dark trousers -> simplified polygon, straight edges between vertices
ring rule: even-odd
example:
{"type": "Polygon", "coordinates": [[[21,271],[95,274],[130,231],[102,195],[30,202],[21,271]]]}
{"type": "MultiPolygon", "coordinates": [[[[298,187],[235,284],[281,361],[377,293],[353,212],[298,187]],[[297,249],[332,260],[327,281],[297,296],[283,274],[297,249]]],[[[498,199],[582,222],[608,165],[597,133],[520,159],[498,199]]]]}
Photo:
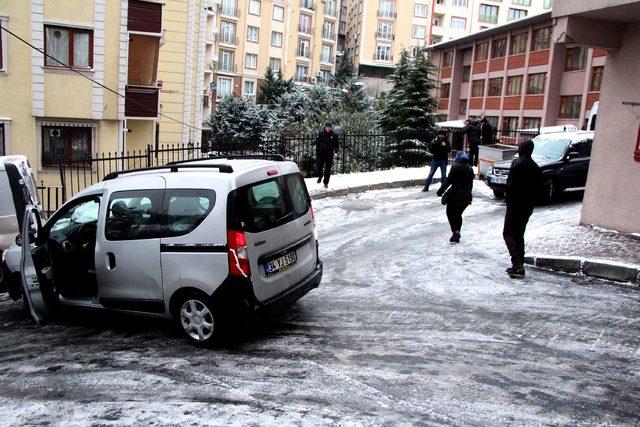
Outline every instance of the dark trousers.
{"type": "Polygon", "coordinates": [[[324,185],[328,185],[330,178],[332,169],[333,161],[333,153],[330,155],[318,155],[316,161],[316,174],[319,178],[323,178],[324,185]]]}
{"type": "Polygon", "coordinates": [[[503,237],[510,254],[513,267],[519,268],[524,265],[525,247],[525,243],[524,236],[529,219],[533,211],[533,206],[521,206],[507,205],[507,209],[504,222],[503,237]]]}
{"type": "Polygon", "coordinates": [[[471,143],[470,144],[470,161],[471,159],[473,165],[476,166],[478,165],[479,157],[479,143],[473,142],[471,143]]]}
{"type": "Polygon", "coordinates": [[[470,202],[465,200],[460,201],[452,200],[447,203],[446,212],[447,216],[452,232],[460,232],[463,220],[462,219],[462,215],[466,208],[469,206],[470,202]]]}

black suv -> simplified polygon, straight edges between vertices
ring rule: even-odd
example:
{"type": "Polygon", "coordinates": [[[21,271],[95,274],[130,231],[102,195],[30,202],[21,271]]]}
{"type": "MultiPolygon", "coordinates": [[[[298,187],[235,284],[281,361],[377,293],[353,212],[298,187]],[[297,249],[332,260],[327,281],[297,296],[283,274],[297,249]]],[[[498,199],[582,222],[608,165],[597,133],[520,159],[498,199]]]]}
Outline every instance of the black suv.
{"type": "MultiPolygon", "coordinates": [[[[543,204],[551,203],[559,193],[564,192],[583,190],[586,184],[594,132],[590,131],[577,131],[542,134],[533,139],[535,145],[532,157],[540,167],[542,171],[539,200],[543,204]]],[[[493,191],[495,196],[499,198],[504,197],[507,177],[511,166],[512,160],[495,163],[490,172],[485,175],[485,182],[493,191]]]]}

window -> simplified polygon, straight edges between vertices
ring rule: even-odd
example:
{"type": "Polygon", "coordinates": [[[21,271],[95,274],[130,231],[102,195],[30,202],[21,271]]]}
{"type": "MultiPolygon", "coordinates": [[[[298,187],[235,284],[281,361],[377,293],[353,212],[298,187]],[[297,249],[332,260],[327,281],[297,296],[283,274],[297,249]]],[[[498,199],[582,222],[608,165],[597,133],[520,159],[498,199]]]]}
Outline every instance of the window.
{"type": "Polygon", "coordinates": [[[256,69],[257,67],[257,56],[258,55],[254,54],[247,53],[245,57],[245,67],[251,69],[256,69]]]}
{"type": "Polygon", "coordinates": [[[87,159],[91,156],[92,150],[92,128],[88,126],[84,127],[58,126],[42,126],[42,166],[47,167],[56,166],[60,161],[83,160],[87,159]]]}
{"type": "Polygon", "coordinates": [[[332,46],[330,45],[324,44],[322,45],[321,56],[321,62],[328,63],[333,63],[333,55],[332,46]]]}
{"type": "Polygon", "coordinates": [[[487,60],[489,47],[489,44],[490,43],[487,42],[476,45],[475,56],[475,61],[483,61],[487,60]]]}
{"type": "Polygon", "coordinates": [[[453,51],[448,51],[444,53],[443,63],[443,67],[451,67],[453,63],[453,51]]]}
{"type": "Polygon", "coordinates": [[[282,6],[274,5],[273,8],[273,14],[272,16],[274,20],[280,21],[284,21],[284,9],[282,6]]]}
{"type": "Polygon", "coordinates": [[[99,213],[99,200],[97,197],[82,201],[70,207],[66,207],[57,218],[49,230],[51,237],[59,237],[60,241],[64,241],[72,233],[77,231],[81,225],[92,223],[97,224],[99,213]]]}
{"type": "Polygon", "coordinates": [[[221,14],[229,16],[235,16],[235,17],[239,16],[239,12],[237,6],[237,0],[222,0],[221,14]]]}
{"type": "Polygon", "coordinates": [[[422,26],[414,25],[412,29],[412,37],[415,38],[424,39],[426,36],[426,27],[422,26]]]}
{"type": "Polygon", "coordinates": [[[496,116],[485,116],[485,119],[487,119],[487,122],[493,127],[494,131],[498,128],[499,118],[496,116]]]}
{"type": "Polygon", "coordinates": [[[314,0],[300,0],[299,3],[301,8],[312,9],[314,8],[313,1],[314,0]]]}
{"type": "Polygon", "coordinates": [[[105,238],[111,241],[134,240],[157,238],[162,237],[162,230],[163,202],[164,190],[133,190],[113,193],[110,198],[105,227],[105,238]]]}
{"type": "Polygon", "coordinates": [[[517,130],[518,126],[518,117],[503,117],[502,128],[502,130],[506,132],[510,131],[514,131],[517,130]]]}
{"type": "Polygon", "coordinates": [[[502,77],[498,78],[495,78],[489,79],[489,91],[488,96],[501,96],[502,93],[503,79],[502,77]]]}
{"type": "Polygon", "coordinates": [[[271,45],[277,47],[282,47],[282,41],[283,33],[275,31],[272,31],[271,36],[271,45]]]}
{"type": "Polygon", "coordinates": [[[549,9],[553,7],[553,0],[544,0],[543,4],[545,9],[546,8],[549,9]]]}
{"type": "Polygon", "coordinates": [[[603,66],[599,66],[597,67],[593,67],[592,70],[590,87],[590,91],[595,92],[597,92],[601,90],[602,81],[604,68],[603,66]]]}
{"type": "Polygon", "coordinates": [[[326,0],[325,3],[324,10],[324,14],[328,16],[336,17],[337,15],[336,1],[334,0],[326,0]]]}
{"type": "Polygon", "coordinates": [[[221,98],[232,96],[233,90],[233,79],[225,77],[218,77],[217,82],[217,96],[221,98]]]}
{"type": "Polygon", "coordinates": [[[252,26],[248,26],[247,31],[247,40],[251,42],[258,42],[259,40],[259,28],[257,27],[252,26]]]}
{"type": "Polygon", "coordinates": [[[528,76],[527,93],[531,95],[538,94],[544,94],[546,78],[546,73],[539,73],[537,74],[532,74],[528,76]]]}
{"type": "Polygon", "coordinates": [[[5,136],[5,127],[4,123],[0,123],[0,156],[4,156],[6,155],[5,136]]]}
{"type": "Polygon", "coordinates": [[[93,31],[62,27],[45,26],[45,53],[58,60],[57,61],[45,56],[45,65],[53,67],[63,67],[58,61],[73,68],[80,69],[89,69],[93,67],[93,31]]]}
{"type": "Polygon", "coordinates": [[[466,99],[462,99],[460,100],[459,109],[459,115],[466,115],[467,113],[467,101],[466,99]]]}
{"type": "Polygon", "coordinates": [[[450,84],[448,83],[446,83],[441,85],[440,94],[440,98],[446,99],[450,97],[450,84]]]}
{"type": "Polygon", "coordinates": [[[251,96],[255,95],[255,81],[251,80],[247,80],[244,82],[243,89],[243,94],[246,96],[251,96]]]}
{"type": "Polygon", "coordinates": [[[566,56],[565,71],[579,71],[584,70],[586,61],[586,48],[576,47],[566,49],[566,56]]]}
{"type": "Polygon", "coordinates": [[[414,7],[414,16],[424,18],[428,17],[427,16],[427,5],[425,4],[415,4],[414,7]]]}
{"type": "Polygon", "coordinates": [[[531,0],[513,0],[513,4],[518,5],[530,6],[531,4],[531,0]]]}
{"type": "Polygon", "coordinates": [[[225,21],[221,21],[220,39],[220,43],[230,44],[235,45],[236,43],[236,24],[231,22],[225,21]]]}
{"type": "Polygon", "coordinates": [[[485,86],[485,81],[483,80],[474,80],[472,83],[472,97],[482,97],[484,96],[485,86]]]}
{"type": "Polygon", "coordinates": [[[510,54],[513,55],[526,53],[528,33],[521,33],[512,36],[511,41],[510,54]]]}
{"type": "Polygon", "coordinates": [[[310,41],[306,39],[299,39],[298,42],[297,56],[299,57],[306,58],[310,58],[310,41]]]}
{"type": "Polygon", "coordinates": [[[378,22],[377,38],[385,40],[393,40],[394,37],[393,32],[393,24],[389,22],[380,22],[379,24],[378,22]]]}
{"type": "Polygon", "coordinates": [[[291,202],[291,206],[294,212],[298,216],[305,215],[311,207],[310,198],[308,194],[306,186],[300,174],[293,174],[284,176],[285,185],[291,202]]]}
{"type": "Polygon", "coordinates": [[[577,95],[575,96],[561,96],[560,102],[560,106],[559,117],[567,119],[579,119],[580,115],[582,96],[577,95]]]}
{"type": "Polygon", "coordinates": [[[272,71],[277,72],[275,71],[280,71],[281,67],[281,59],[279,58],[271,57],[269,61],[269,67],[270,67],[272,71]]]}
{"type": "Polygon", "coordinates": [[[260,15],[261,9],[261,4],[260,0],[249,0],[249,14],[258,15],[260,15]]]}
{"type": "Polygon", "coordinates": [[[468,82],[470,81],[471,73],[471,66],[463,66],[463,70],[462,81],[464,82],[468,82]]]}
{"type": "Polygon", "coordinates": [[[437,27],[441,27],[443,25],[444,19],[443,15],[434,15],[434,17],[433,26],[437,27]]]}
{"type": "Polygon", "coordinates": [[[299,26],[298,31],[305,34],[311,34],[312,24],[312,15],[300,14],[299,19],[299,26]]]}
{"type": "Polygon", "coordinates": [[[491,54],[491,58],[493,59],[503,57],[506,55],[507,38],[503,38],[503,39],[494,40],[491,54]]]}
{"type": "Polygon", "coordinates": [[[181,189],[179,190],[167,190],[164,199],[166,205],[164,209],[166,215],[163,221],[162,233],[162,237],[174,237],[188,234],[196,229],[205,219],[214,207],[215,201],[215,191],[206,189],[181,189]]]}
{"type": "Polygon", "coordinates": [[[307,79],[308,75],[308,66],[300,64],[297,64],[296,69],[295,80],[299,81],[303,81],[307,79]]]}
{"type": "Polygon", "coordinates": [[[324,21],[323,26],[323,38],[328,39],[334,39],[335,37],[334,24],[332,21],[324,21]]]}
{"type": "Polygon", "coordinates": [[[539,129],[541,126],[541,118],[537,117],[524,117],[523,120],[523,129],[539,129]]]}
{"type": "Polygon", "coordinates": [[[331,77],[331,71],[326,69],[321,69],[320,74],[321,72],[321,74],[320,78],[322,82],[327,83],[329,83],[329,81],[331,77]]]}
{"type": "Polygon", "coordinates": [[[527,12],[526,10],[510,8],[508,14],[508,21],[510,21],[526,17],[527,16],[527,12]]]}
{"type": "Polygon", "coordinates": [[[533,31],[533,36],[531,50],[534,51],[538,51],[542,50],[549,49],[550,45],[551,37],[551,27],[547,27],[539,29],[533,31]]]}
{"type": "Polygon", "coordinates": [[[513,96],[520,95],[522,86],[523,76],[512,76],[507,78],[507,90],[506,95],[509,96],[513,96]]]}
{"type": "Polygon", "coordinates": [[[379,15],[379,17],[389,19],[393,19],[395,16],[395,3],[392,1],[383,0],[380,4],[379,15]]]}
{"type": "Polygon", "coordinates": [[[453,0],[452,5],[454,6],[467,7],[468,3],[468,0],[453,0]]]}
{"type": "Polygon", "coordinates": [[[591,154],[593,141],[589,139],[587,140],[579,141],[571,143],[571,144],[567,150],[567,152],[577,152],[580,158],[590,157],[591,154]]]}
{"type": "MultiPolygon", "coordinates": [[[[0,29],[0,72],[5,70],[5,63],[6,59],[5,57],[6,51],[6,47],[4,44],[6,39],[3,31],[0,29]]],[[[1,28],[5,26],[6,24],[6,20],[4,20],[1,16],[0,18],[0,28],[1,28]]],[[[0,155],[4,155],[5,154],[0,154],[0,155]]],[[[4,153],[4,151],[1,152],[4,153]]]]}
{"type": "Polygon", "coordinates": [[[492,23],[497,23],[498,20],[499,8],[500,7],[492,5],[480,4],[479,19],[481,22],[492,23]]]}
{"type": "Polygon", "coordinates": [[[392,60],[391,51],[391,46],[389,45],[377,45],[376,48],[376,55],[375,59],[379,61],[390,61],[392,60]]]}
{"type": "Polygon", "coordinates": [[[220,50],[220,61],[218,66],[220,71],[227,72],[233,72],[235,68],[234,63],[234,52],[226,50],[220,50]]]}
{"type": "Polygon", "coordinates": [[[451,20],[451,28],[456,29],[465,29],[466,27],[466,20],[465,18],[457,17],[452,17],[451,20]]]}

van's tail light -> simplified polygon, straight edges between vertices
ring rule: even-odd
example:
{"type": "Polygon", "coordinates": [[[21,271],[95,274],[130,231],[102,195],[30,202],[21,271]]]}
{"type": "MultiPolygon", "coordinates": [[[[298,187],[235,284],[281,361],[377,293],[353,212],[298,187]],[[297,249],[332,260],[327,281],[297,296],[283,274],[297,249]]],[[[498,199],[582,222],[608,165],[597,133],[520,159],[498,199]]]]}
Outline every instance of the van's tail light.
{"type": "Polygon", "coordinates": [[[245,277],[250,277],[251,275],[247,249],[246,237],[243,232],[228,230],[227,235],[228,249],[228,253],[230,272],[231,275],[245,277]]]}

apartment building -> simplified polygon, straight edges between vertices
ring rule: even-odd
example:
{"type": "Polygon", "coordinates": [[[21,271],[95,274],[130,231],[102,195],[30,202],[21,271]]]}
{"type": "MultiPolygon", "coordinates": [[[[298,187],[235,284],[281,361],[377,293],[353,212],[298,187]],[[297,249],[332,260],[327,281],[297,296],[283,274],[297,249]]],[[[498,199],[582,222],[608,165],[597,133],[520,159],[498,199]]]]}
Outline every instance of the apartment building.
{"type": "Polygon", "coordinates": [[[39,179],[46,181],[57,176],[56,164],[64,160],[83,159],[98,153],[141,149],[154,142],[159,105],[159,89],[157,83],[158,54],[163,33],[162,5],[159,1],[53,0],[34,0],[26,1],[0,0],[0,25],[44,51],[46,56],[0,29],[0,116],[0,154],[26,154],[39,179]],[[119,96],[83,77],[88,76],[126,98],[119,96]]]}
{"type": "Polygon", "coordinates": [[[244,97],[255,99],[262,78],[268,66],[275,71],[281,70],[286,78],[293,78],[298,84],[311,84],[322,81],[327,81],[335,69],[335,63],[340,0],[221,0],[218,7],[215,30],[215,53],[211,59],[213,70],[214,85],[213,100],[218,101],[227,96],[244,97]]]}
{"type": "Polygon", "coordinates": [[[558,35],[550,11],[495,27],[467,36],[433,45],[428,48],[438,71],[436,78],[440,80],[438,112],[442,119],[451,120],[463,119],[472,116],[487,117],[494,126],[507,130],[571,124],[580,128],[585,125],[593,104],[599,100],[607,51],[568,44],[553,44],[558,35]]]}
{"type": "Polygon", "coordinates": [[[338,27],[338,37],[337,46],[338,56],[344,55],[346,48],[347,27],[348,15],[350,0],[342,0],[340,8],[339,22],[338,27]]]}
{"type": "Polygon", "coordinates": [[[385,79],[392,71],[401,51],[408,50],[413,56],[420,49],[430,44],[452,39],[511,21],[523,18],[550,9],[552,5],[551,0],[351,0],[348,13],[346,41],[345,48],[347,57],[357,66],[367,88],[372,95],[389,88],[389,84],[385,79]]]}

